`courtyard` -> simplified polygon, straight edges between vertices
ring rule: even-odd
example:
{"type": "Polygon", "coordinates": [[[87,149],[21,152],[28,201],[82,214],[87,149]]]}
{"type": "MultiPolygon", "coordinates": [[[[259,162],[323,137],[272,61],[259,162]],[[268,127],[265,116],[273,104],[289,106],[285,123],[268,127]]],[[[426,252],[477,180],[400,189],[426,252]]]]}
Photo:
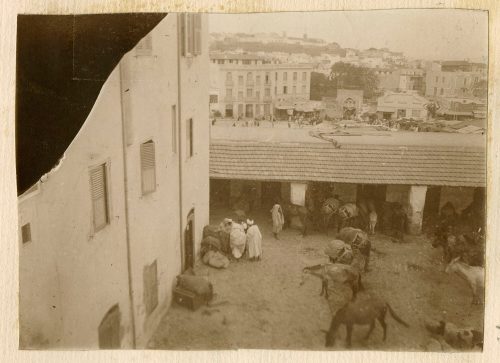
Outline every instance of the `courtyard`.
{"type": "MultiPolygon", "coordinates": [[[[258,262],[241,261],[231,263],[227,269],[219,270],[209,267],[198,261],[195,267],[195,273],[208,279],[214,286],[215,297],[210,306],[203,306],[194,312],[173,303],[148,345],[152,349],[191,350],[264,349],[324,350],[325,338],[324,330],[328,330],[333,311],[339,308],[349,297],[349,292],[342,286],[327,300],[319,294],[321,287],[320,280],[313,276],[306,276],[302,285],[302,267],[328,261],[323,252],[327,241],[333,239],[333,231],[329,236],[315,231],[303,238],[295,229],[287,229],[282,232],[279,241],[272,238],[270,213],[264,210],[251,216],[260,227],[263,237],[263,259],[258,262]]],[[[368,341],[361,340],[369,326],[354,326],[352,350],[423,350],[430,337],[424,326],[425,319],[441,319],[459,326],[482,330],[482,305],[471,305],[471,292],[467,283],[458,276],[445,273],[441,250],[432,248],[430,241],[425,235],[405,237],[405,243],[395,244],[385,235],[377,234],[371,238],[374,250],[370,262],[370,271],[363,276],[364,293],[374,294],[385,298],[400,317],[411,325],[407,329],[387,316],[388,333],[386,342],[382,342],[382,329],[378,324],[368,341]]],[[[211,210],[211,224],[218,224],[224,217],[233,215],[229,210],[211,210]]],[[[345,350],[345,327],[340,327],[334,349],[345,350]]]]}

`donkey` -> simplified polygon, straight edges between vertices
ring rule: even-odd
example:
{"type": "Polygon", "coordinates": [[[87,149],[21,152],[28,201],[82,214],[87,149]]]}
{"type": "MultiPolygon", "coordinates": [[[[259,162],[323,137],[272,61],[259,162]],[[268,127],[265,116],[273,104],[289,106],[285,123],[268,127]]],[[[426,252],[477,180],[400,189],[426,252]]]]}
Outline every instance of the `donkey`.
{"type": "Polygon", "coordinates": [[[480,304],[481,302],[480,296],[484,288],[484,268],[477,266],[470,266],[460,260],[460,256],[453,259],[448,265],[445,270],[446,274],[451,272],[455,273],[467,281],[472,291],[473,297],[472,304],[480,304]]]}
{"type": "Polygon", "coordinates": [[[386,313],[389,311],[390,315],[400,324],[408,328],[410,326],[396,314],[388,302],[382,299],[374,297],[370,297],[367,299],[359,299],[349,302],[337,311],[333,317],[328,331],[323,330],[326,334],[326,339],[325,346],[330,347],[334,346],[336,332],[340,325],[346,325],[346,346],[351,348],[351,338],[354,325],[371,325],[364,338],[365,340],[368,339],[375,327],[375,320],[378,320],[383,329],[383,340],[386,341],[387,331],[387,326],[385,320],[386,313]]]}
{"type": "Polygon", "coordinates": [[[361,274],[356,269],[349,265],[338,263],[327,263],[325,264],[321,264],[304,267],[302,277],[301,286],[304,282],[304,274],[310,274],[320,278],[322,282],[320,296],[324,295],[327,300],[329,296],[328,289],[329,280],[330,281],[348,285],[351,289],[352,293],[352,299],[355,299],[359,290],[363,289],[361,278],[361,274]]]}

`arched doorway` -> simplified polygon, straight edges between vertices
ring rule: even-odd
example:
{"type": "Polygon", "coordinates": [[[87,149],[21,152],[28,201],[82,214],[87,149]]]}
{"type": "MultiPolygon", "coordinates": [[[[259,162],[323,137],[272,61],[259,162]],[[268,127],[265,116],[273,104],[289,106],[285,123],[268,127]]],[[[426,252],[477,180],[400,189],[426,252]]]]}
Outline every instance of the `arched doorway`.
{"type": "Polygon", "coordinates": [[[353,119],[356,115],[356,103],[353,98],[348,98],[344,100],[343,105],[343,119],[348,120],[349,120],[353,119]]]}
{"type": "Polygon", "coordinates": [[[98,329],[99,349],[118,349],[121,347],[120,338],[120,333],[121,315],[118,303],[108,311],[102,320],[98,329]]]}
{"type": "Polygon", "coordinates": [[[182,272],[188,269],[194,267],[194,243],[195,239],[194,234],[194,217],[195,219],[194,207],[189,213],[187,217],[187,221],[186,228],[184,234],[183,258],[182,265],[182,272]]]}

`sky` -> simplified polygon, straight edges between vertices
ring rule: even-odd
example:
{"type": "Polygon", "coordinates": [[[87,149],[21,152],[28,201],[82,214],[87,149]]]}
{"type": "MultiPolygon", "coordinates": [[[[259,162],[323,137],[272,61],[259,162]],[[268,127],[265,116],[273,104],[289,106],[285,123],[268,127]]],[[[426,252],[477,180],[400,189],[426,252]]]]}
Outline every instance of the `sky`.
{"type": "Polygon", "coordinates": [[[407,57],[436,60],[460,60],[467,59],[474,61],[487,61],[488,33],[488,14],[484,11],[437,9],[412,10],[342,11],[314,12],[295,12],[244,14],[210,14],[209,20],[210,32],[242,32],[246,33],[271,32],[286,32],[288,36],[302,36],[305,32],[309,37],[322,38],[330,42],[336,42],[345,48],[366,49],[372,47],[381,48],[386,47],[394,51],[403,51],[407,57]]]}

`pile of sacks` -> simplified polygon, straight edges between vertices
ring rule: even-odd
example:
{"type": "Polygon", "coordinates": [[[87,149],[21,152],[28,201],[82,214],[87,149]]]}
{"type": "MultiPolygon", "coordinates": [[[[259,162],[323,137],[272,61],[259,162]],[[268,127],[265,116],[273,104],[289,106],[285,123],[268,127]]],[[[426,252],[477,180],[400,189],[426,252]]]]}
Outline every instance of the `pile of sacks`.
{"type": "Polygon", "coordinates": [[[208,225],[203,228],[203,238],[201,244],[201,254],[203,263],[216,268],[227,268],[229,265],[229,259],[225,256],[231,252],[230,241],[230,236],[232,228],[232,220],[228,219],[225,219],[220,225],[216,226],[208,225]]]}

